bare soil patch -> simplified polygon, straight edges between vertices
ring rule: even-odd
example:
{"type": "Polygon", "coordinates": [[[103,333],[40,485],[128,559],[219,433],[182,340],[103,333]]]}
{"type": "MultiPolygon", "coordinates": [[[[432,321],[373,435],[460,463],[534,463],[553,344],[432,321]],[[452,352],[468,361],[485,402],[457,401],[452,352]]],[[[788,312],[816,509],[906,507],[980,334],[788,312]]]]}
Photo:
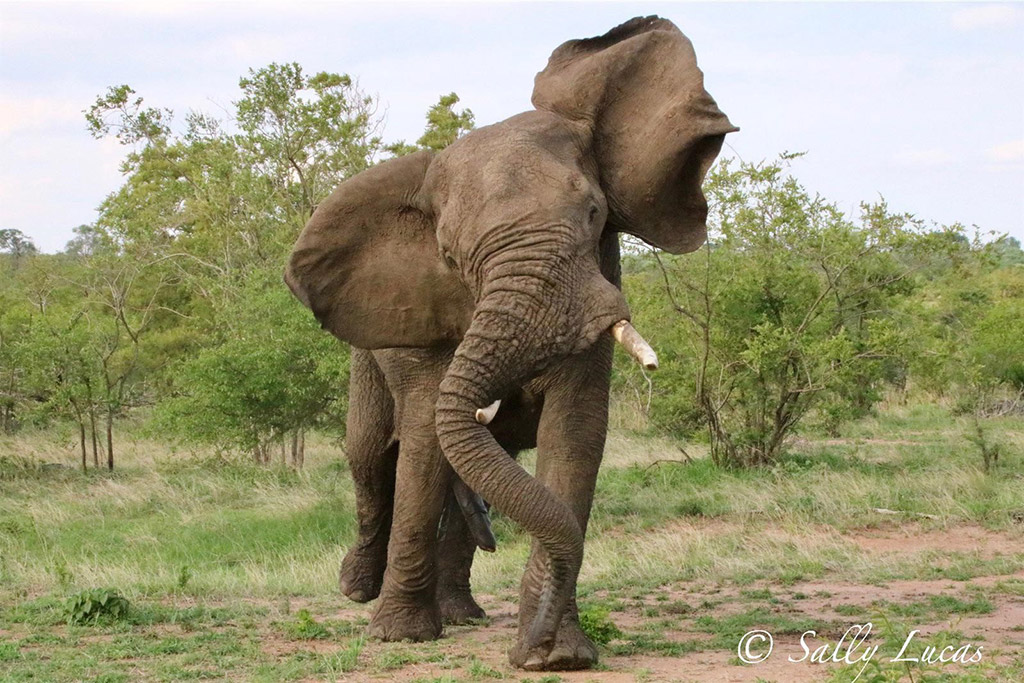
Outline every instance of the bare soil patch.
{"type": "Polygon", "coordinates": [[[927,529],[918,524],[905,523],[878,529],[861,530],[844,536],[866,551],[876,553],[912,554],[928,551],[978,553],[983,557],[990,558],[998,555],[1024,552],[1024,531],[994,531],[979,526],[963,525],[941,529],[927,529]]]}
{"type": "MultiPolygon", "coordinates": [[[[710,648],[711,635],[696,626],[695,620],[705,614],[719,619],[761,607],[774,616],[805,619],[821,625],[819,635],[835,641],[847,627],[872,621],[888,605],[927,604],[928,596],[953,596],[966,601],[983,594],[993,607],[989,614],[959,614],[929,613],[905,619],[925,638],[940,631],[956,630],[976,644],[983,644],[988,658],[1005,663],[1024,650],[1024,597],[990,589],[1001,581],[1024,581],[1024,571],[1014,575],[981,577],[964,582],[948,580],[898,580],[875,585],[853,581],[821,580],[804,581],[784,586],[762,583],[751,586],[718,585],[709,583],[666,586],[642,600],[625,600],[623,609],[612,613],[611,618],[626,634],[649,630],[651,622],[665,618],[678,624],[654,634],[670,643],[697,644],[697,651],[677,656],[660,656],[656,653],[602,657],[602,671],[558,673],[563,682],[683,681],[739,682],[770,681],[816,681],[826,679],[830,665],[789,662],[789,654],[798,657],[803,653],[798,634],[776,635],[773,656],[755,666],[738,663],[736,649],[710,648]],[[658,609],[658,617],[646,612],[658,609]]],[[[362,670],[351,675],[353,681],[389,680],[406,681],[450,675],[457,679],[469,675],[465,668],[468,659],[516,680],[538,680],[545,676],[510,669],[505,655],[516,637],[516,608],[514,603],[492,596],[481,596],[481,602],[490,616],[488,624],[447,629],[447,637],[435,645],[439,662],[421,661],[388,671],[362,670]]],[[[854,543],[865,552],[902,555],[933,552],[976,552],[983,557],[1017,553],[1023,548],[1019,531],[993,531],[971,524],[937,529],[914,523],[840,533],[825,528],[809,530],[812,536],[828,534],[839,542],[854,543]]],[[[729,526],[715,520],[673,524],[672,533],[715,533],[729,526]]],[[[383,653],[404,645],[367,642],[359,661],[372,662],[383,653]]],[[[949,673],[964,672],[963,665],[951,663],[949,673]]],[[[876,624],[873,631],[880,643],[880,625],[876,624]]]]}

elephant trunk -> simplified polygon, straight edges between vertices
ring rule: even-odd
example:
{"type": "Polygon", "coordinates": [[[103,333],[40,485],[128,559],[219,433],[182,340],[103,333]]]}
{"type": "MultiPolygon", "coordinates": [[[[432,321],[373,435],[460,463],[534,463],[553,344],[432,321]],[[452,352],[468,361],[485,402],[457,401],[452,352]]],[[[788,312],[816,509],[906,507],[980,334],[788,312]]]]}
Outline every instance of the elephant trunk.
{"type": "MultiPolygon", "coordinates": [[[[507,252],[491,261],[472,320],[440,386],[436,412],[436,425],[440,446],[456,473],[471,489],[524,528],[541,544],[548,558],[548,573],[525,644],[529,650],[552,647],[559,624],[572,596],[583,555],[583,531],[572,509],[506,454],[485,425],[499,408],[495,403],[514,387],[523,385],[557,360],[587,349],[615,324],[630,317],[628,307],[620,291],[600,274],[596,264],[585,259],[565,258],[565,247],[554,241],[523,258],[522,252],[507,252]]],[[[544,237],[558,233],[551,229],[544,237]]]]}
{"type": "Polygon", "coordinates": [[[561,618],[570,598],[582,560],[583,534],[572,510],[542,484],[528,473],[501,448],[486,427],[476,419],[477,406],[489,406],[498,395],[525,377],[537,364],[528,360],[524,330],[510,330],[507,317],[478,311],[440,387],[436,418],[439,441],[442,449],[454,469],[470,488],[523,527],[542,544],[549,557],[550,582],[541,598],[536,618],[530,630],[528,646],[532,648],[552,645],[561,618]]]}
{"type": "Polygon", "coordinates": [[[478,304],[473,319],[440,386],[436,415],[436,425],[440,446],[456,472],[469,487],[524,528],[542,545],[549,559],[548,580],[541,594],[536,615],[526,639],[529,649],[550,647],[573,591],[583,556],[583,533],[572,509],[507,455],[485,425],[498,407],[493,403],[513,387],[524,383],[544,369],[552,360],[577,352],[597,339],[600,333],[628,313],[620,292],[604,279],[579,278],[573,291],[559,291],[556,279],[519,274],[492,279],[478,304]]]}

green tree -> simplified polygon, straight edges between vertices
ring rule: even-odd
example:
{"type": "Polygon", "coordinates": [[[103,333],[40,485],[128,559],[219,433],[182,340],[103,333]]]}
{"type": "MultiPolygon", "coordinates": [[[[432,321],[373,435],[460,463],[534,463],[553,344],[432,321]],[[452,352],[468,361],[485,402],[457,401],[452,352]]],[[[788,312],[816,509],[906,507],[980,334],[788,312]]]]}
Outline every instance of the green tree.
{"type": "Polygon", "coordinates": [[[439,98],[438,103],[431,106],[426,115],[427,123],[424,132],[414,145],[410,145],[401,140],[384,148],[394,156],[402,156],[423,149],[438,151],[442,150],[464,134],[475,128],[475,117],[469,108],[457,111],[453,108],[461,99],[453,92],[439,98]]]}
{"type": "Polygon", "coordinates": [[[25,259],[37,253],[37,249],[29,238],[19,231],[12,229],[0,229],[0,262],[6,261],[11,271],[15,271],[25,259]]]}
{"type": "Polygon", "coordinates": [[[784,167],[796,155],[784,155],[777,163],[739,164],[723,161],[715,168],[708,181],[710,240],[698,253],[682,256],[659,255],[627,259],[627,284],[635,319],[662,354],[652,418],[662,426],[685,435],[706,428],[714,462],[729,466],[767,464],[778,458],[787,438],[813,408],[831,423],[863,413],[878,398],[877,387],[885,378],[886,367],[901,343],[898,327],[890,314],[894,299],[907,290],[906,271],[892,253],[907,237],[910,216],[890,214],[884,204],[863,206],[861,220],[856,225],[832,204],[810,195],[784,167]]]}
{"type": "Polygon", "coordinates": [[[266,190],[275,194],[279,205],[292,210],[303,224],[318,204],[341,180],[367,168],[382,143],[377,133],[380,125],[374,100],[360,91],[349,75],[321,72],[307,78],[298,63],[276,64],[252,71],[238,82],[244,96],[236,103],[237,123],[242,133],[236,140],[245,154],[242,161],[253,165],[267,183],[266,190]]]}
{"type": "Polygon", "coordinates": [[[292,464],[301,468],[304,431],[318,425],[338,426],[345,399],[344,390],[349,354],[339,342],[319,330],[314,320],[298,307],[284,287],[272,287],[254,278],[233,309],[235,321],[220,343],[208,347],[181,366],[178,395],[159,406],[157,425],[181,435],[186,440],[249,451],[257,463],[267,463],[274,443],[284,448],[284,440],[292,438],[292,464]]]}
{"type": "MultiPolygon", "coordinates": [[[[127,318],[108,330],[103,388],[110,418],[131,402],[172,399],[163,414],[165,424],[184,425],[211,439],[220,434],[218,445],[257,448],[289,431],[297,437],[296,452],[301,461],[301,436],[306,424],[320,421],[326,394],[300,402],[304,377],[294,358],[262,352],[292,319],[270,315],[284,305],[305,313],[281,283],[281,269],[288,250],[317,203],[343,179],[367,167],[380,148],[375,103],[346,75],[323,73],[307,76],[298,64],[273,64],[252,71],[239,81],[241,95],[229,120],[223,121],[198,113],[188,114],[179,134],[171,110],[148,108],[129,86],[110,88],[86,115],[94,134],[116,136],[127,148],[124,185],[103,203],[97,224],[80,228],[68,251],[85,258],[93,275],[83,290],[102,310],[115,311],[124,286],[147,298],[124,310],[136,314],[149,311],[144,321],[127,318]],[[261,387],[243,387],[236,372],[251,353],[261,387]],[[189,420],[189,400],[198,405],[210,398],[206,425],[219,424],[214,430],[189,420]],[[145,267],[129,278],[115,264],[128,259],[145,267]],[[240,426],[242,407],[249,411],[247,427],[240,426]],[[228,396],[233,389],[244,390],[244,396],[228,396]],[[273,384],[278,393],[262,391],[273,384]]],[[[339,363],[346,358],[335,343],[339,363]]]]}

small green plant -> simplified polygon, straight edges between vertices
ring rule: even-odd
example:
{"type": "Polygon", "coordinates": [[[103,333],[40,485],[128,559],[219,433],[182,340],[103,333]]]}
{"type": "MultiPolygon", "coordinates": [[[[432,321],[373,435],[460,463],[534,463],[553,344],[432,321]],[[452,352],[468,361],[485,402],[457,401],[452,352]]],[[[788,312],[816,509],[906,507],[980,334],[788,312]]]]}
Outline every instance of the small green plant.
{"type": "Polygon", "coordinates": [[[67,624],[78,624],[97,621],[101,619],[108,619],[112,621],[121,621],[127,617],[130,605],[129,601],[114,588],[96,588],[83,591],[71,597],[68,602],[66,608],[67,624]]]}
{"type": "Polygon", "coordinates": [[[54,576],[61,587],[66,588],[71,585],[73,578],[63,558],[58,558],[54,561],[53,570],[54,576]]]}
{"type": "Polygon", "coordinates": [[[16,643],[10,642],[0,642],[0,662],[5,662],[14,661],[20,658],[20,652],[19,647],[16,643]]]}
{"type": "Polygon", "coordinates": [[[193,573],[191,569],[188,565],[181,565],[177,577],[176,582],[178,590],[184,590],[192,578],[193,577],[193,573]]]}
{"type": "Polygon", "coordinates": [[[491,678],[498,679],[504,678],[503,674],[487,665],[474,656],[466,670],[472,678],[477,679],[491,678]]]}
{"type": "Polygon", "coordinates": [[[296,614],[296,619],[286,625],[286,629],[290,635],[294,638],[302,640],[315,640],[328,638],[331,635],[329,629],[324,625],[316,621],[307,609],[300,609],[296,614]]]}
{"type": "Polygon", "coordinates": [[[611,621],[607,610],[599,607],[589,607],[580,610],[579,617],[580,625],[585,635],[598,645],[606,645],[616,638],[621,637],[622,633],[615,624],[611,621]]]}

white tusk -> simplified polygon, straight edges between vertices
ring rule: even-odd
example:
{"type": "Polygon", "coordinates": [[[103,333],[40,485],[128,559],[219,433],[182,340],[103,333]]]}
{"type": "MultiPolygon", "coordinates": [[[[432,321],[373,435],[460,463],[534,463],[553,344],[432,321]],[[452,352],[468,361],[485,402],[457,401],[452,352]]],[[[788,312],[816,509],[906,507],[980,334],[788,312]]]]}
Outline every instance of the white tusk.
{"type": "Polygon", "coordinates": [[[647,370],[656,370],[658,366],[658,359],[656,353],[628,321],[623,320],[611,326],[611,334],[625,349],[633,357],[647,370]]]}
{"type": "Polygon", "coordinates": [[[485,425],[489,425],[494,418],[500,406],[501,400],[495,400],[494,402],[485,408],[480,408],[476,410],[475,417],[478,423],[485,425]]]}

